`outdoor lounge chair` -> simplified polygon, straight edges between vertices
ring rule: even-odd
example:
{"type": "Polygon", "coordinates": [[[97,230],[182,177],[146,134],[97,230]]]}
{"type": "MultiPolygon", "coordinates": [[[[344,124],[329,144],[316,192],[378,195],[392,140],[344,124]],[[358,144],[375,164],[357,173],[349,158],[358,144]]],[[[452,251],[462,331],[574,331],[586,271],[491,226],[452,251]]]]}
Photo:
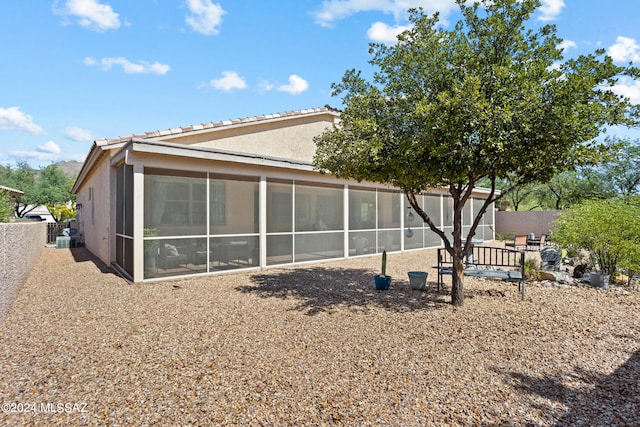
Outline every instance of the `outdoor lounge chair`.
{"type": "Polygon", "coordinates": [[[540,242],[539,244],[541,250],[545,245],[546,247],[546,234],[542,234],[540,238],[540,242]]]}
{"type": "Polygon", "coordinates": [[[521,249],[527,249],[527,242],[528,236],[526,235],[516,235],[513,241],[505,241],[505,247],[512,247],[516,250],[521,249]]]}
{"type": "Polygon", "coordinates": [[[165,243],[160,245],[160,251],[159,258],[158,267],[165,270],[178,267],[182,265],[186,266],[188,262],[188,257],[186,252],[185,254],[185,248],[180,248],[170,244],[165,243]]]}

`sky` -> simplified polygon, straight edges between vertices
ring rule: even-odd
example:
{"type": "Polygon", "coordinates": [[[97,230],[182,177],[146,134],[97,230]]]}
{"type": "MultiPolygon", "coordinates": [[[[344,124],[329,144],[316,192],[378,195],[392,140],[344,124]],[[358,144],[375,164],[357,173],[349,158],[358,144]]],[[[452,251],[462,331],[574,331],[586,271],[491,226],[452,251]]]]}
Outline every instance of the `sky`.
{"type": "MultiPolygon", "coordinates": [[[[84,161],[94,140],[204,123],[319,107],[342,107],[340,98],[331,96],[331,84],[340,81],[345,71],[353,68],[370,72],[368,47],[371,42],[393,44],[397,34],[408,26],[407,9],[420,6],[429,13],[438,12],[443,26],[450,29],[460,16],[454,0],[39,0],[1,0],[0,13],[0,164],[13,166],[23,161],[35,168],[66,160],[84,161]]],[[[543,0],[530,25],[556,24],[558,36],[563,39],[565,59],[604,48],[616,63],[640,62],[640,0],[543,0]]],[[[615,90],[640,104],[640,83],[621,81],[615,90]]],[[[616,136],[638,138],[633,132],[618,128],[616,136]]]]}

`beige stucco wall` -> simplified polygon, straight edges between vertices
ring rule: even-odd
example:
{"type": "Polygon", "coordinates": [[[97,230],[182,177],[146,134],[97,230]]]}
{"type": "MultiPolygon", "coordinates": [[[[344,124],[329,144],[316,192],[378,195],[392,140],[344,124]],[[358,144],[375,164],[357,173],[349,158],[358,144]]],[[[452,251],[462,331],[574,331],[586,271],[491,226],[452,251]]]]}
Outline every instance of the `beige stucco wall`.
{"type": "Polygon", "coordinates": [[[244,153],[258,153],[266,156],[311,162],[316,149],[313,138],[332,126],[335,116],[327,113],[319,116],[303,117],[277,121],[251,124],[219,129],[214,131],[197,133],[175,138],[163,138],[164,141],[244,153]]]}
{"type": "Polygon", "coordinates": [[[95,166],[92,172],[87,178],[77,193],[77,203],[81,203],[82,207],[79,212],[79,223],[78,227],[87,248],[95,255],[108,265],[112,262],[110,245],[111,235],[111,209],[116,210],[112,205],[111,188],[110,159],[108,155],[104,155],[95,166]]]}
{"type": "Polygon", "coordinates": [[[41,254],[46,244],[47,236],[47,226],[45,222],[18,222],[14,223],[0,223],[0,321],[2,321],[35,263],[41,254]]]}

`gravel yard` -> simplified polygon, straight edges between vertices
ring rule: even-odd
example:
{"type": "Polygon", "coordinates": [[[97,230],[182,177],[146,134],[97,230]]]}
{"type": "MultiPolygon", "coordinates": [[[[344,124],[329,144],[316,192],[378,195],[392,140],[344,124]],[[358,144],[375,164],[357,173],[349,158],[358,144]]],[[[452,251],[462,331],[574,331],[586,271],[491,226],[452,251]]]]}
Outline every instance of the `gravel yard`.
{"type": "Polygon", "coordinates": [[[608,292],[586,287],[564,287],[529,284],[525,301],[521,301],[516,285],[478,279],[465,279],[465,307],[453,308],[448,293],[435,293],[435,250],[389,255],[388,272],[395,278],[389,291],[375,291],[372,277],[379,269],[379,256],[287,268],[195,278],[151,284],[130,284],[117,276],[83,249],[45,249],[0,328],[0,394],[3,405],[0,425],[271,425],[419,426],[430,425],[614,425],[625,426],[640,425],[640,292],[612,288],[608,292]],[[411,291],[405,272],[418,269],[430,271],[428,291],[411,291]]]}

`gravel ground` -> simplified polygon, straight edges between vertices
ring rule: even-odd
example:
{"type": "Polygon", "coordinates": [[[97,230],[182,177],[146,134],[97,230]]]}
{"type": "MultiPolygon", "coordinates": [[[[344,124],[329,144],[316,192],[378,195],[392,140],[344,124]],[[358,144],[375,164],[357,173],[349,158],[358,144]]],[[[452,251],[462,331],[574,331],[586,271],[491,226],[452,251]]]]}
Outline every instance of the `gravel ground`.
{"type": "Polygon", "coordinates": [[[347,426],[502,425],[615,425],[640,426],[640,292],[613,288],[607,292],[585,287],[528,285],[526,301],[521,301],[515,284],[466,278],[464,308],[451,307],[447,293],[435,293],[434,250],[389,255],[388,273],[395,277],[389,291],[375,291],[372,276],[379,268],[379,256],[289,268],[195,278],[152,284],[130,284],[118,277],[83,248],[67,250],[46,248],[0,328],[0,425],[343,425],[347,426]],[[431,289],[413,292],[407,283],[407,270],[428,269],[431,289]]]}

